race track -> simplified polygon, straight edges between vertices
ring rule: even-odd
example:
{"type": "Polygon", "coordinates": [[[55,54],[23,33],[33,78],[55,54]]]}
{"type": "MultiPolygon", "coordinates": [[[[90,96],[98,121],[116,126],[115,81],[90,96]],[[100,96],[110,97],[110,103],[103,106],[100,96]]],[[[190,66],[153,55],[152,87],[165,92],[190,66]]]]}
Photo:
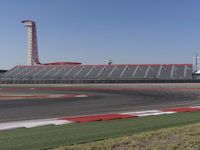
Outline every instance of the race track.
{"type": "Polygon", "coordinates": [[[34,88],[34,90],[30,88],[18,89],[5,88],[1,88],[0,93],[0,122],[23,120],[37,119],[57,117],[68,116],[90,115],[94,114],[111,113],[131,111],[146,110],[158,109],[163,108],[176,107],[191,106],[200,105],[200,94],[199,89],[190,90],[179,88],[174,89],[172,88],[150,88],[146,89],[142,88],[117,89],[98,89],[92,88],[88,89],[80,88],[82,89],[64,88],[57,89],[53,88],[43,88],[42,90],[38,88],[34,88]],[[25,95],[49,95],[47,94],[74,95],[88,95],[88,97],[60,97],[42,98],[38,97],[22,98],[19,97],[15,98],[6,98],[5,95],[25,95]]]}

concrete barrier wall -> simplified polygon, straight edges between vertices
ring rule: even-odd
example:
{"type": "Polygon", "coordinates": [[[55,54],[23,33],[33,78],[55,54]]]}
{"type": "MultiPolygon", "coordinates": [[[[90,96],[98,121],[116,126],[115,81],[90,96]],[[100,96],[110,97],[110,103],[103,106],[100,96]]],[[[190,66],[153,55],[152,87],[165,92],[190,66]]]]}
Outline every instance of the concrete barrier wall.
{"type": "Polygon", "coordinates": [[[0,84],[75,84],[88,83],[92,84],[111,83],[200,83],[200,80],[196,79],[192,79],[178,80],[170,79],[172,80],[73,80],[55,79],[42,79],[44,80],[38,79],[32,79],[28,80],[20,79],[0,79],[0,84]]]}

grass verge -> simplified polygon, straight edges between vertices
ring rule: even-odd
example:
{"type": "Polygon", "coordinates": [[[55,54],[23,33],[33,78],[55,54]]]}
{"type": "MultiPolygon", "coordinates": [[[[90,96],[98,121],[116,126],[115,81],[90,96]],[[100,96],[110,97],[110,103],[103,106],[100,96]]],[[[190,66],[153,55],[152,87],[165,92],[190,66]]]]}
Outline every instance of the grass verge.
{"type": "Polygon", "coordinates": [[[58,147],[63,145],[64,146],[74,144],[90,142],[115,137],[126,136],[141,132],[154,130],[167,127],[180,126],[196,122],[200,122],[200,112],[193,112],[189,113],[180,113],[168,115],[153,116],[137,118],[133,119],[126,119],[107,121],[86,123],[76,124],[71,124],[59,126],[47,126],[35,128],[27,129],[21,129],[6,131],[0,131],[0,149],[2,150],[6,149],[7,150],[20,150],[27,149],[31,150],[36,149],[49,149],[58,147]]]}
{"type": "Polygon", "coordinates": [[[145,150],[181,150],[185,149],[190,150],[195,150],[200,149],[200,123],[196,123],[196,124],[181,126],[183,127],[176,127],[161,129],[160,130],[152,131],[136,134],[130,136],[126,136],[118,138],[112,138],[100,141],[87,143],[85,144],[78,144],[70,146],[62,147],[61,147],[55,150],[125,150],[136,150],[140,149],[145,150]]]}

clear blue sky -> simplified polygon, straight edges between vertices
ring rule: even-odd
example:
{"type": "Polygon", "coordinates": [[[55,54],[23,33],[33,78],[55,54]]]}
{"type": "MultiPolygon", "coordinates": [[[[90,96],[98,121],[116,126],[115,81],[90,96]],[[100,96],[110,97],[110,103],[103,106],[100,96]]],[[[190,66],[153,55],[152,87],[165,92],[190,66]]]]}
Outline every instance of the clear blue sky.
{"type": "Polygon", "coordinates": [[[196,52],[200,52],[200,0],[0,0],[0,69],[9,69],[16,65],[27,63],[27,41],[26,28],[19,22],[24,19],[30,19],[35,20],[37,24],[38,42],[40,61],[44,63],[58,61],[78,61],[87,64],[105,64],[107,59],[112,59],[115,64],[124,63],[192,63],[192,58],[196,52]]]}

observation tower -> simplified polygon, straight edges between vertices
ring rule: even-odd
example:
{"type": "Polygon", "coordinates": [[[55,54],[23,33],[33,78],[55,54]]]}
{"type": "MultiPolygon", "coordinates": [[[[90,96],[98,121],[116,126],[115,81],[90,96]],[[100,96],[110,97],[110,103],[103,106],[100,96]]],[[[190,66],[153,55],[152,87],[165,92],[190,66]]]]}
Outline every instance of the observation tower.
{"type": "Polygon", "coordinates": [[[38,52],[37,39],[36,24],[34,21],[28,20],[23,20],[22,22],[25,26],[26,27],[28,28],[28,65],[36,65],[40,64],[38,56],[38,52]]]}
{"type": "Polygon", "coordinates": [[[38,51],[37,38],[36,23],[34,21],[30,20],[22,20],[24,21],[20,21],[25,25],[26,28],[27,26],[28,36],[28,65],[32,66],[33,65],[78,65],[82,63],[79,62],[58,62],[44,63],[40,63],[38,55],[38,51]]]}

